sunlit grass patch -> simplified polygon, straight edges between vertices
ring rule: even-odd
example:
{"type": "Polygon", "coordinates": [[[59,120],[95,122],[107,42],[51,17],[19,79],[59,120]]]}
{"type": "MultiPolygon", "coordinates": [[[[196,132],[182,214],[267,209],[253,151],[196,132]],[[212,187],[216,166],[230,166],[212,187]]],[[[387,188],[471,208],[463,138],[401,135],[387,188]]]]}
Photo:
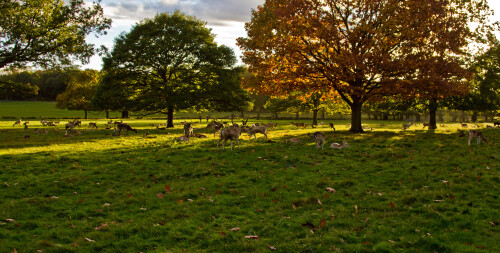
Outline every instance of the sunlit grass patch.
{"type": "Polygon", "coordinates": [[[53,130],[33,121],[28,132],[6,120],[0,123],[0,251],[101,251],[112,252],[135,251],[210,251],[223,252],[276,250],[282,252],[311,251],[327,252],[344,251],[482,252],[499,250],[499,168],[498,129],[481,128],[489,143],[468,146],[466,138],[458,138],[459,124],[448,124],[435,131],[422,130],[416,127],[402,132],[400,122],[367,121],[374,129],[363,134],[352,134],[347,131],[347,121],[335,121],[337,131],[333,131],[326,125],[298,130],[286,121],[278,121],[278,127],[269,131],[269,142],[261,135],[249,140],[247,134],[242,134],[239,148],[221,150],[216,147],[218,139],[206,128],[206,122],[195,124],[195,133],[205,134],[208,138],[180,142],[175,139],[184,134],[178,119],[174,129],[156,130],[154,124],[166,122],[162,120],[125,120],[139,132],[112,137],[112,129],[102,129],[107,120],[98,120],[99,130],[87,130],[88,119],[78,130],[83,134],[65,138],[62,125],[53,130]],[[307,133],[322,131],[326,133],[327,143],[324,150],[317,150],[307,133]],[[328,148],[331,142],[348,141],[352,147],[339,150],[328,148]],[[48,129],[48,134],[33,134],[34,128],[48,129]],[[286,142],[289,138],[298,138],[303,142],[296,144],[286,142]]]}

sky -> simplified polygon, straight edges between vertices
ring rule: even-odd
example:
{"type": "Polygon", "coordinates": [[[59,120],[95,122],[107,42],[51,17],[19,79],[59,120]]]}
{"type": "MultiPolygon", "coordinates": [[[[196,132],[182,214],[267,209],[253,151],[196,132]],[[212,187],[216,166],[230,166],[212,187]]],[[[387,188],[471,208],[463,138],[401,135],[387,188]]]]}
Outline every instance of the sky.
{"type": "MultiPolygon", "coordinates": [[[[215,39],[217,43],[226,45],[233,49],[239,60],[242,53],[236,45],[236,39],[239,37],[246,37],[246,33],[244,27],[245,22],[251,21],[251,10],[256,9],[258,5],[262,5],[266,0],[142,0],[101,0],[101,6],[103,7],[105,16],[112,19],[113,23],[107,35],[96,38],[92,34],[88,37],[87,41],[96,45],[97,48],[103,45],[111,50],[114,42],[114,38],[123,32],[129,32],[134,24],[145,18],[153,18],[156,13],[171,12],[178,10],[186,14],[197,18],[206,21],[208,26],[216,36],[215,39]]],[[[488,0],[490,7],[495,11],[495,15],[492,20],[500,22],[500,0],[488,0]]],[[[89,64],[82,66],[84,69],[88,68],[100,70],[102,66],[102,59],[98,56],[94,56],[89,64]]]]}

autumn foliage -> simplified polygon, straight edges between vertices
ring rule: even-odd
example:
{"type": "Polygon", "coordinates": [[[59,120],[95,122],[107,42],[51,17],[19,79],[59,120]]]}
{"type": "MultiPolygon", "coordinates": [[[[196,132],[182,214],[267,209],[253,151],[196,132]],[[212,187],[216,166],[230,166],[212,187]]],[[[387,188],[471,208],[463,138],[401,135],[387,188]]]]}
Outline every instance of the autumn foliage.
{"type": "Polygon", "coordinates": [[[269,0],[252,12],[252,20],[246,24],[248,38],[239,38],[238,43],[244,53],[243,60],[249,66],[249,70],[259,76],[260,81],[256,90],[264,94],[281,95],[294,91],[321,92],[338,95],[352,108],[352,132],[361,132],[361,110],[363,103],[370,99],[397,94],[429,98],[438,98],[466,91],[465,80],[469,75],[465,68],[463,60],[467,53],[467,48],[471,40],[476,34],[467,24],[472,21],[477,21],[486,15],[488,8],[484,0],[464,1],[433,1],[411,0],[407,1],[391,0],[380,1],[362,0],[269,0]]]}

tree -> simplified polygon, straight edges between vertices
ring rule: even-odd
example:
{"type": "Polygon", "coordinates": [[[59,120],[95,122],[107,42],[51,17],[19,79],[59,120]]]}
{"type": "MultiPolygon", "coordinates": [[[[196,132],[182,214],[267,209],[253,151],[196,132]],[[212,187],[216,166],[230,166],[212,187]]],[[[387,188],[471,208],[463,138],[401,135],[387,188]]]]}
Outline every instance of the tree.
{"type": "Polygon", "coordinates": [[[55,64],[67,64],[76,58],[85,64],[95,52],[94,45],[85,41],[86,36],[92,33],[99,35],[106,34],[105,30],[110,28],[111,20],[104,17],[100,1],[94,2],[91,7],[85,7],[86,3],[82,0],[72,0],[68,1],[58,0],[0,0],[0,69],[8,66],[19,67],[24,67],[29,64],[44,66],[55,64]]]}
{"type": "Polygon", "coordinates": [[[237,109],[244,104],[239,100],[244,97],[240,85],[241,70],[232,66],[237,62],[233,51],[225,46],[218,46],[214,41],[214,36],[204,22],[177,11],[171,14],[158,14],[152,19],[146,19],[135,25],[129,33],[120,35],[115,41],[115,45],[111,53],[103,59],[104,63],[103,69],[107,74],[119,71],[121,80],[125,80],[126,89],[135,92],[131,96],[134,101],[132,109],[163,113],[167,113],[167,127],[173,127],[173,114],[175,110],[197,107],[213,107],[217,109],[237,109]]]}
{"type": "Polygon", "coordinates": [[[361,113],[363,104],[370,99],[396,94],[405,94],[409,96],[422,96],[435,99],[464,91],[464,79],[469,76],[462,62],[469,42],[477,33],[469,28],[468,22],[477,21],[483,29],[483,18],[489,14],[486,0],[423,1],[419,0],[400,1],[396,0],[375,1],[365,0],[267,0],[264,5],[253,11],[251,21],[246,24],[248,38],[239,38],[238,43],[244,54],[243,61],[249,65],[249,70],[261,77],[260,91],[267,94],[286,94],[293,91],[300,90],[311,92],[317,91],[340,96],[351,108],[351,132],[362,132],[361,113]]]}
{"type": "Polygon", "coordinates": [[[65,108],[71,110],[84,110],[85,114],[84,118],[87,119],[88,117],[88,111],[92,109],[92,105],[91,100],[95,94],[99,76],[99,72],[95,70],[87,70],[83,71],[79,70],[73,70],[70,75],[70,79],[67,87],[65,91],[57,96],[57,101],[56,108],[65,108]]]}

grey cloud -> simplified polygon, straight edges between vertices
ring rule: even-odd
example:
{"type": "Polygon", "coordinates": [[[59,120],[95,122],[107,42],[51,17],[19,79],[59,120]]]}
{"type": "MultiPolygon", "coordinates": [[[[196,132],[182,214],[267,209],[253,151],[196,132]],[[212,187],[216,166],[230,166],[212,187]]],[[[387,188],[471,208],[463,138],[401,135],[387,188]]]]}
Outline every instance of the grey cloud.
{"type": "Polygon", "coordinates": [[[208,24],[216,26],[228,24],[224,22],[246,22],[250,20],[251,14],[251,9],[255,9],[259,5],[263,4],[265,0],[179,0],[151,0],[147,1],[129,0],[104,0],[101,2],[104,7],[111,7],[114,11],[110,18],[121,19],[131,19],[139,21],[145,18],[152,18],[156,13],[169,12],[179,10],[187,14],[208,22],[208,24]]]}

